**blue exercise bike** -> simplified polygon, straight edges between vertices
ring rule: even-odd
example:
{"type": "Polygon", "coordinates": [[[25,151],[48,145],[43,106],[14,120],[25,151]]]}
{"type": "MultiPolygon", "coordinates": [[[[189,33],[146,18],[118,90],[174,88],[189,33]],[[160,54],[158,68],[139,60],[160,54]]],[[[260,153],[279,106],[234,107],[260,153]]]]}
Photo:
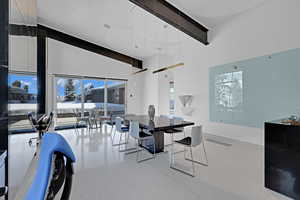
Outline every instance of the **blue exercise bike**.
{"type": "MultiPolygon", "coordinates": [[[[39,133],[40,138],[37,144],[37,149],[24,179],[24,181],[15,198],[17,200],[52,200],[57,199],[64,200],[68,200],[70,197],[72,185],[72,181],[74,172],[73,168],[73,164],[76,160],[71,148],[65,139],[59,134],[52,132],[47,132],[41,127],[48,127],[49,129],[53,117],[44,115],[40,119],[31,121],[37,130],[44,131],[39,133]]],[[[33,119],[32,116],[28,119],[33,119]]]]}

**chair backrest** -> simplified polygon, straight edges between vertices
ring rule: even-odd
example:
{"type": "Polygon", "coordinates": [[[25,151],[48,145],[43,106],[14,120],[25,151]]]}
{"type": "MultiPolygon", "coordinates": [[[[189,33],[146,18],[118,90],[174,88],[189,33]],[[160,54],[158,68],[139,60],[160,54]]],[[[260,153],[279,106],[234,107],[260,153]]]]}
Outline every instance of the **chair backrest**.
{"type": "Polygon", "coordinates": [[[139,138],[140,137],[139,134],[140,129],[139,124],[139,122],[137,121],[130,121],[129,133],[130,135],[131,136],[135,138],[139,138]]]}
{"type": "Polygon", "coordinates": [[[201,144],[203,140],[202,126],[194,126],[193,128],[192,126],[191,135],[191,145],[193,146],[197,146],[201,144]]]}
{"type": "Polygon", "coordinates": [[[78,109],[73,109],[73,114],[75,115],[76,119],[80,119],[81,117],[81,111],[78,109]]]}
{"type": "MultiPolygon", "coordinates": [[[[182,117],[174,116],[172,118],[175,122],[175,120],[182,121],[184,120],[182,117]]],[[[184,128],[185,127],[179,127],[181,128],[177,128],[175,129],[182,130],[183,132],[184,128]]]]}
{"type": "Polygon", "coordinates": [[[178,120],[182,121],[185,120],[181,117],[175,116],[171,117],[175,120],[178,120]]]}
{"type": "Polygon", "coordinates": [[[160,115],[160,117],[166,118],[170,118],[170,116],[168,115],[160,115]]]}
{"type": "Polygon", "coordinates": [[[120,117],[116,117],[115,119],[115,123],[116,129],[118,132],[122,132],[122,123],[123,119],[120,117]]]}

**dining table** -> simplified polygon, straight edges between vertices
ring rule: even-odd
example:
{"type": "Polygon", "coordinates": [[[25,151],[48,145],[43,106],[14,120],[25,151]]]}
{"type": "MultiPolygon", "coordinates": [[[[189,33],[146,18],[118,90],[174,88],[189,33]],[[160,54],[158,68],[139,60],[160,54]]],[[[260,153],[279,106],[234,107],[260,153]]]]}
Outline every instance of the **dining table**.
{"type": "MultiPolygon", "coordinates": [[[[149,116],[145,115],[125,115],[124,117],[123,115],[125,125],[129,125],[130,121],[138,121],[139,123],[140,129],[148,132],[152,134],[153,134],[155,142],[155,153],[159,153],[164,152],[164,146],[165,148],[164,139],[164,133],[168,130],[179,128],[181,128],[194,125],[194,122],[191,122],[175,118],[163,116],[155,116],[154,119],[150,120],[149,116]]],[[[150,140],[143,143],[142,146],[146,149],[151,153],[154,153],[154,147],[153,149],[154,142],[150,140]]]]}

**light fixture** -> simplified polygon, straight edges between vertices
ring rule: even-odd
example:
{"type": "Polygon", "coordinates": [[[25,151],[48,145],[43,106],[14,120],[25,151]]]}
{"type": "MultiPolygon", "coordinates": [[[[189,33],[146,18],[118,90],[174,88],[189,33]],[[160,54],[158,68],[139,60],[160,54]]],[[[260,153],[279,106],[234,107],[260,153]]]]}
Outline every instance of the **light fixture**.
{"type": "Polygon", "coordinates": [[[172,69],[177,67],[184,66],[184,63],[180,63],[172,65],[164,67],[163,67],[157,70],[153,71],[153,74],[161,72],[172,69]]]}
{"type": "Polygon", "coordinates": [[[111,29],[111,26],[108,24],[104,24],[104,28],[111,29]]]}
{"type": "Polygon", "coordinates": [[[147,68],[143,68],[145,69],[142,69],[138,71],[132,73],[131,75],[135,75],[146,71],[149,69],[147,68]]]}

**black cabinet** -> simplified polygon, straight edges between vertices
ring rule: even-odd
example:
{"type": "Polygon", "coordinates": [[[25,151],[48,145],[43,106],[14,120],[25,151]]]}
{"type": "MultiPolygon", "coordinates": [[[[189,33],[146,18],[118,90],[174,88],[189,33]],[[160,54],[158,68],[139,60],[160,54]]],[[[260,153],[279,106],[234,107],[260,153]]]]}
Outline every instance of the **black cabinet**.
{"type": "Polygon", "coordinates": [[[282,119],[278,121],[270,122],[265,123],[265,187],[295,199],[300,199],[300,126],[291,125],[289,124],[281,123],[282,119]]]}

